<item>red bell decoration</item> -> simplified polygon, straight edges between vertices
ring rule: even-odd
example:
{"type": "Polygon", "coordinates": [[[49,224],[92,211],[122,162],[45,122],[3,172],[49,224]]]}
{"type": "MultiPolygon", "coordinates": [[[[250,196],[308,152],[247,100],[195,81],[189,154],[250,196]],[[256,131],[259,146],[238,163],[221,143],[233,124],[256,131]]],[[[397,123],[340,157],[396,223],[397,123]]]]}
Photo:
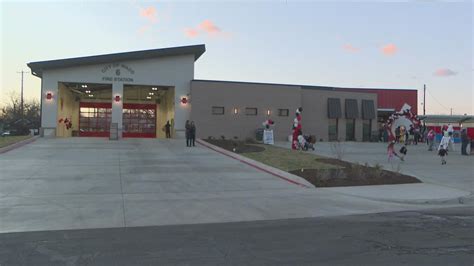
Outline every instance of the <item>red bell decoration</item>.
{"type": "Polygon", "coordinates": [[[117,101],[117,103],[120,102],[121,97],[118,95],[116,95],[114,99],[116,103],[117,101]]]}
{"type": "Polygon", "coordinates": [[[48,100],[52,100],[52,96],[53,97],[51,92],[47,92],[46,95],[46,99],[48,100]]]}
{"type": "Polygon", "coordinates": [[[181,102],[182,104],[186,105],[188,103],[188,99],[186,97],[182,97],[181,102]]]}

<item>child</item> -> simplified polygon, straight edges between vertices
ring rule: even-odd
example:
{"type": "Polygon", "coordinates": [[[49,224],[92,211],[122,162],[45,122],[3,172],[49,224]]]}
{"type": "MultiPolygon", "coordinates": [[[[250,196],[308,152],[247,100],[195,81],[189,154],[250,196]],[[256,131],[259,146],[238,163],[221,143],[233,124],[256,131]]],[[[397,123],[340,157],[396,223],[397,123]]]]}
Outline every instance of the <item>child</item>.
{"type": "Polygon", "coordinates": [[[388,160],[388,162],[390,162],[394,156],[399,157],[397,153],[396,153],[394,148],[395,142],[395,140],[392,140],[389,144],[387,148],[388,160]]]}
{"type": "Polygon", "coordinates": [[[404,144],[399,151],[401,155],[401,156],[398,157],[402,160],[400,161],[404,161],[404,157],[406,156],[407,152],[406,144],[404,144]]]}
{"type": "Polygon", "coordinates": [[[447,150],[447,146],[445,145],[440,145],[438,149],[438,155],[440,156],[441,160],[441,164],[444,165],[447,163],[446,158],[445,158],[448,154],[447,150]]]}

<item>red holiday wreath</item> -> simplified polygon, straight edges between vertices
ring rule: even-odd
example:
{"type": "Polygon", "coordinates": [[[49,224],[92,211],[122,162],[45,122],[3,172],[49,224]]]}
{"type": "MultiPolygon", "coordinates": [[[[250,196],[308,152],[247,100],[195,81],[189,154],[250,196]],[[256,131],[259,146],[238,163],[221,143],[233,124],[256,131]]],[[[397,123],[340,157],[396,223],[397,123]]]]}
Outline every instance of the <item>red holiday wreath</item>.
{"type": "Polygon", "coordinates": [[[68,131],[71,127],[72,129],[72,123],[70,119],[66,118],[65,119],[61,118],[60,118],[58,122],[60,123],[64,123],[65,126],[68,131]]]}

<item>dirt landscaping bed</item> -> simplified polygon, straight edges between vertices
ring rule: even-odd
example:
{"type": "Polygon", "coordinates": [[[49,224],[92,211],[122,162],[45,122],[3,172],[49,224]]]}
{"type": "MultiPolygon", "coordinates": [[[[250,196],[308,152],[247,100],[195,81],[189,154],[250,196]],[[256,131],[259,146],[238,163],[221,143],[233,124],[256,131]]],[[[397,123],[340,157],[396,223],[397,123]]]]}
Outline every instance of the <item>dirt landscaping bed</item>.
{"type": "Polygon", "coordinates": [[[395,172],[384,170],[380,167],[372,167],[365,165],[354,164],[333,159],[322,159],[327,163],[330,161],[337,165],[341,165],[342,167],[334,169],[307,169],[290,171],[290,173],[297,175],[305,179],[316,187],[333,187],[354,186],[377,185],[402,184],[415,183],[421,183],[421,181],[414,177],[395,172]]]}
{"type": "Polygon", "coordinates": [[[260,152],[264,151],[266,149],[263,147],[246,143],[244,141],[234,140],[230,140],[206,139],[205,141],[209,143],[224,149],[230,151],[237,153],[260,152]]]}
{"type": "Polygon", "coordinates": [[[205,141],[224,149],[238,153],[246,157],[301,177],[305,179],[316,187],[331,187],[354,186],[379,185],[417,183],[422,183],[417,178],[399,173],[385,170],[380,166],[375,166],[361,165],[330,158],[318,156],[309,152],[298,151],[277,147],[270,145],[247,143],[243,141],[215,139],[206,139],[205,141]]]}

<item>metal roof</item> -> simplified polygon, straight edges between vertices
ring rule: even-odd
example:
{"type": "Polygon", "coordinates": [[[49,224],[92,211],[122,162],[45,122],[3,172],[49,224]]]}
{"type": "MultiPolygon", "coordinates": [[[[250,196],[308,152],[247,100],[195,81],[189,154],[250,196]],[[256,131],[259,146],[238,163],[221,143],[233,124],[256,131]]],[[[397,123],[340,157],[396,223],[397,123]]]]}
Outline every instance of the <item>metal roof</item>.
{"type": "Polygon", "coordinates": [[[173,56],[189,54],[193,54],[196,61],[206,50],[204,44],[197,45],[165,48],[146,50],[126,52],[91,56],[71,58],[54,60],[31,62],[27,64],[30,68],[33,74],[41,78],[43,70],[71,67],[83,65],[101,64],[106,63],[123,61],[138,60],[169,56],[173,56]]]}
{"type": "Polygon", "coordinates": [[[402,89],[378,88],[380,89],[372,88],[349,88],[329,86],[306,85],[279,83],[254,82],[250,81],[238,81],[216,80],[193,79],[192,82],[203,82],[226,83],[246,84],[251,85],[260,85],[281,86],[296,87],[301,89],[310,90],[314,90],[337,91],[346,91],[362,93],[376,93],[380,90],[393,91],[417,91],[413,89],[402,89]]]}
{"type": "Polygon", "coordinates": [[[419,118],[427,123],[460,123],[474,123],[474,116],[470,115],[418,115],[419,118]]]}

